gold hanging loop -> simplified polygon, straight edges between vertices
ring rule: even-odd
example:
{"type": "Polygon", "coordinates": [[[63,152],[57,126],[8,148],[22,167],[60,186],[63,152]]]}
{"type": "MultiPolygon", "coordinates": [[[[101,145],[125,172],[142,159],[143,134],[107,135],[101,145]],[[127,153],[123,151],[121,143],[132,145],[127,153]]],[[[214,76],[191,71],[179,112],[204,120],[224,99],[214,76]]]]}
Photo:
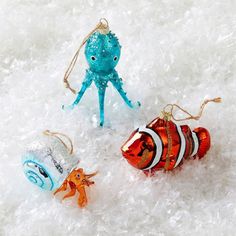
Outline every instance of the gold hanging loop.
{"type": "Polygon", "coordinates": [[[175,121],[180,121],[191,120],[191,119],[195,120],[199,120],[201,117],[203,113],[203,111],[206,105],[210,102],[220,103],[221,102],[221,98],[219,97],[212,99],[206,99],[201,105],[199,110],[198,115],[195,116],[191,114],[187,111],[178,105],[176,104],[167,104],[164,108],[162,112],[161,117],[166,121],[166,125],[165,128],[168,142],[167,147],[166,161],[165,164],[164,169],[167,170],[169,169],[170,163],[172,147],[172,140],[170,131],[169,122],[172,118],[175,121]],[[187,117],[180,119],[175,118],[173,114],[174,107],[175,108],[177,108],[184,113],[188,115],[187,117]],[[169,111],[166,110],[170,107],[169,111]]]}
{"type": "Polygon", "coordinates": [[[72,59],[64,75],[63,81],[66,88],[68,88],[72,93],[76,94],[76,90],[71,87],[69,81],[68,82],[69,77],[73,70],[77,61],[81,49],[85,44],[88,39],[94,32],[98,31],[103,34],[105,34],[109,33],[109,27],[108,22],[105,18],[101,18],[99,22],[93,30],[84,38],[82,42],[72,59]]]}
{"type": "Polygon", "coordinates": [[[170,119],[171,117],[174,121],[178,121],[195,120],[199,120],[201,117],[203,113],[205,106],[210,102],[220,103],[222,101],[221,97],[216,97],[218,98],[210,99],[206,99],[201,105],[197,116],[196,114],[195,116],[189,113],[189,112],[178,105],[176,104],[167,104],[164,108],[162,113],[165,119],[170,119]],[[180,110],[184,113],[188,115],[188,116],[184,118],[180,118],[180,119],[174,117],[173,112],[174,108],[178,108],[180,110]],[[167,108],[170,108],[170,111],[168,112],[167,113],[167,108]]]}
{"type": "Polygon", "coordinates": [[[42,133],[47,136],[51,136],[54,137],[60,141],[67,150],[70,155],[74,154],[73,153],[73,144],[70,138],[66,135],[62,133],[56,132],[52,132],[48,130],[46,130],[42,133]],[[70,145],[69,147],[65,142],[64,142],[60,136],[63,136],[61,137],[66,138],[70,145]]]}

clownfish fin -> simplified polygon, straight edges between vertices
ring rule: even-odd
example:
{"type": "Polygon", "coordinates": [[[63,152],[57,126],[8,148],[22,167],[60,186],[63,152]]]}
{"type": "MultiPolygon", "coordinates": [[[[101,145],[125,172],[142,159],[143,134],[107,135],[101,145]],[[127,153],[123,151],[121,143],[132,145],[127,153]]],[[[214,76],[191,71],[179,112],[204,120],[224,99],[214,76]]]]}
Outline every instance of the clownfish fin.
{"type": "Polygon", "coordinates": [[[210,148],[211,142],[210,134],[209,134],[208,130],[207,130],[204,128],[200,127],[193,130],[193,132],[195,132],[197,136],[198,140],[198,149],[197,153],[196,153],[199,158],[202,158],[207,152],[210,148]]]}

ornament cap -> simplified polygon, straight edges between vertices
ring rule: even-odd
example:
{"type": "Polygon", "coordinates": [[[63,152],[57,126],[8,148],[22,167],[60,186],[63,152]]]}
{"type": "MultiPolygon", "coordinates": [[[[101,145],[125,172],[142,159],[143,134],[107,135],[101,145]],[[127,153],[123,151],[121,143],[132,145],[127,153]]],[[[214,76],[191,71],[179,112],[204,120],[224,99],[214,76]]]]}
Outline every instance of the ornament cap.
{"type": "Polygon", "coordinates": [[[167,121],[170,121],[172,116],[171,112],[162,111],[161,114],[161,118],[167,121]]]}
{"type": "Polygon", "coordinates": [[[105,18],[101,18],[99,24],[98,29],[97,29],[99,33],[107,35],[105,34],[108,34],[110,30],[109,31],[109,26],[108,22],[105,18]]]}

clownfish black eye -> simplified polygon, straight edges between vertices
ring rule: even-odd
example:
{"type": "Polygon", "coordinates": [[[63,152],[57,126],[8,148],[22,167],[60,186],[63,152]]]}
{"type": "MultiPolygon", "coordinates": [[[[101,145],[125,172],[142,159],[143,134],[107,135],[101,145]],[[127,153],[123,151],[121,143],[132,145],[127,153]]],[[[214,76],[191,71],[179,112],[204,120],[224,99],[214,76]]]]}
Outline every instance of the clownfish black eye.
{"type": "Polygon", "coordinates": [[[116,55],[113,60],[116,61],[118,59],[116,55]]]}
{"type": "Polygon", "coordinates": [[[95,56],[91,56],[91,58],[94,62],[96,59],[96,57],[95,56]]]}

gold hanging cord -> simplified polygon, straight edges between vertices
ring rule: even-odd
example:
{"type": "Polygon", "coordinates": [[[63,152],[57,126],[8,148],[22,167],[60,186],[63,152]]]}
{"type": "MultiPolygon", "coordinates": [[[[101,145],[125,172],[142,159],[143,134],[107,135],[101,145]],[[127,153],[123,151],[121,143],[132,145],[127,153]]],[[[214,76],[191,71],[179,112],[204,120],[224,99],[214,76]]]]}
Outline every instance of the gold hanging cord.
{"type": "Polygon", "coordinates": [[[219,97],[212,99],[206,99],[201,105],[199,110],[198,115],[195,116],[191,114],[187,111],[178,105],[176,104],[167,104],[164,108],[162,113],[163,117],[167,122],[166,126],[166,130],[168,142],[167,153],[166,158],[166,162],[164,167],[166,171],[167,170],[168,170],[170,163],[171,154],[172,148],[172,139],[170,133],[169,126],[169,122],[172,118],[175,121],[180,121],[191,120],[191,119],[195,120],[199,120],[201,117],[203,113],[203,111],[207,103],[212,102],[219,103],[221,102],[221,98],[219,97]],[[188,115],[187,117],[180,119],[175,118],[173,114],[173,112],[174,108],[178,108],[180,110],[184,113],[188,115]],[[170,112],[166,111],[170,106],[170,112]]]}
{"type": "Polygon", "coordinates": [[[56,132],[52,132],[48,130],[46,130],[42,133],[47,136],[51,136],[54,137],[60,141],[67,150],[70,155],[73,154],[73,144],[70,138],[66,135],[62,133],[56,132]],[[62,136],[64,138],[66,138],[70,145],[70,147],[68,147],[68,145],[62,140],[63,139],[59,137],[62,136]]]}
{"type": "Polygon", "coordinates": [[[221,97],[216,97],[218,98],[210,99],[206,99],[201,105],[198,114],[194,116],[184,109],[178,105],[176,104],[168,104],[164,107],[163,112],[162,112],[165,119],[170,120],[171,118],[175,121],[195,120],[199,120],[201,117],[203,113],[203,111],[206,105],[210,102],[220,103],[222,101],[221,97]],[[178,108],[180,110],[184,113],[188,115],[187,117],[178,119],[179,118],[175,118],[175,115],[174,117],[173,112],[174,108],[178,108]],[[168,107],[169,109],[170,107],[170,111],[168,112],[166,111],[168,107]]]}
{"type": "Polygon", "coordinates": [[[71,73],[74,68],[74,67],[76,63],[81,49],[84,45],[88,39],[94,32],[98,30],[99,32],[103,34],[107,34],[109,31],[109,27],[108,22],[105,18],[101,18],[99,22],[96,26],[83,40],[81,44],[76,52],[69,65],[66,71],[63,79],[65,87],[69,89],[72,93],[76,94],[76,90],[71,87],[68,80],[71,73]]]}

